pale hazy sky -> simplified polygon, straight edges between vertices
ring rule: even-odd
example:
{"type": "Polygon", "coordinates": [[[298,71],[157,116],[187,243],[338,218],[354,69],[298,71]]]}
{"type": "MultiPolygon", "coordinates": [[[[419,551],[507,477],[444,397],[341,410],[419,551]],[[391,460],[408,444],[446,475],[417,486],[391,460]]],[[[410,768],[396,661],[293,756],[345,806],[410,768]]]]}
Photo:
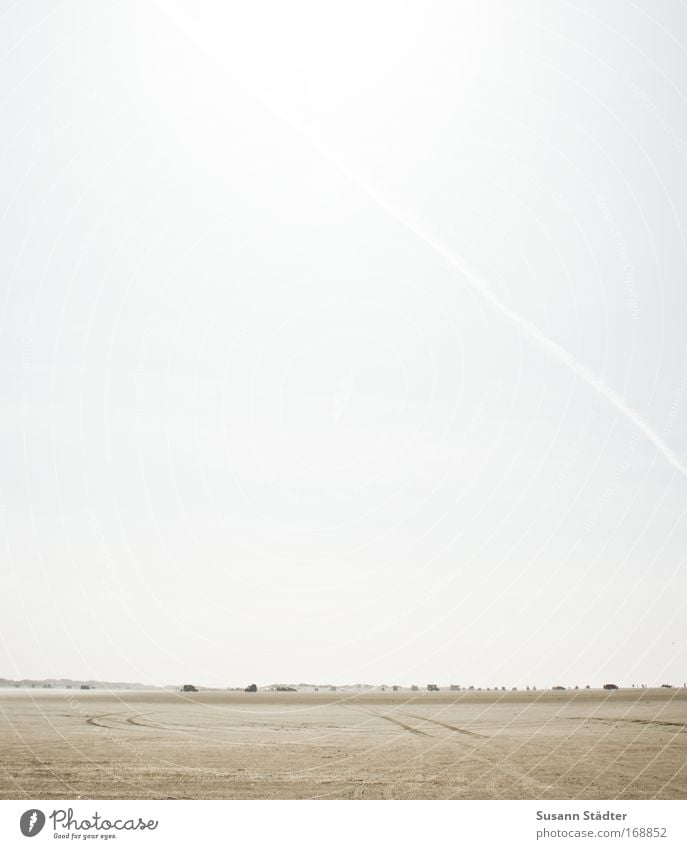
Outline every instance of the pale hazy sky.
{"type": "Polygon", "coordinates": [[[682,682],[687,676],[687,9],[678,2],[294,2],[4,2],[0,3],[0,677],[59,676],[221,685],[276,681],[452,682],[485,686],[682,682]]]}

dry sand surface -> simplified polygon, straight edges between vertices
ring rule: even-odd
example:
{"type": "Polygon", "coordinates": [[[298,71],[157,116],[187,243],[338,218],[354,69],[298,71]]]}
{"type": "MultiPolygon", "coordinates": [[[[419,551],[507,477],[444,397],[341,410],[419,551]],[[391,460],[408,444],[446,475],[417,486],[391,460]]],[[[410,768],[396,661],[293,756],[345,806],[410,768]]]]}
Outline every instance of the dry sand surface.
{"type": "Polygon", "coordinates": [[[687,690],[628,690],[614,692],[588,691],[389,693],[247,693],[210,691],[188,694],[159,691],[0,691],[0,798],[338,798],[435,798],[524,799],[687,798],[687,690]]]}

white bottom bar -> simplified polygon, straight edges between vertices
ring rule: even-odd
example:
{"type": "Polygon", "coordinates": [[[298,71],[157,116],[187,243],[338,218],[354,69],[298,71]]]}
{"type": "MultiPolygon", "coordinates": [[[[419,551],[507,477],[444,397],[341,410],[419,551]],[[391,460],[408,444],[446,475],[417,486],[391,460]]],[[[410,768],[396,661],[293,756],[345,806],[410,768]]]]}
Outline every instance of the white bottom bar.
{"type": "Polygon", "coordinates": [[[415,848],[428,842],[447,841],[449,846],[487,847],[586,846],[687,847],[687,802],[683,801],[422,801],[162,801],[0,800],[0,847],[78,844],[126,846],[173,847],[192,843],[194,847],[230,846],[238,842],[256,846],[340,847],[386,845],[415,848]]]}

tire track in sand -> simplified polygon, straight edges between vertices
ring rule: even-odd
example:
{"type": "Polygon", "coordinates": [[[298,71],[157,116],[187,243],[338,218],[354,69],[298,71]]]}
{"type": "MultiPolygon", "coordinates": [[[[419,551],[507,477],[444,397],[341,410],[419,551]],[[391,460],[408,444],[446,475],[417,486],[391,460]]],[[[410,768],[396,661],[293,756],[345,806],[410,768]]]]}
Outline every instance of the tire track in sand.
{"type": "Polygon", "coordinates": [[[399,720],[394,718],[387,714],[379,713],[361,708],[352,708],[352,709],[372,717],[386,720],[394,724],[411,733],[422,736],[432,736],[418,728],[406,724],[399,720]]]}
{"type": "Polygon", "coordinates": [[[456,726],[452,725],[448,723],[426,717],[406,713],[401,715],[403,715],[413,719],[416,719],[434,724],[458,733],[473,737],[485,739],[488,736],[456,726]]]}
{"type": "Polygon", "coordinates": [[[520,798],[523,792],[532,792],[533,798],[548,790],[549,785],[540,781],[529,774],[529,770],[511,760],[511,754],[506,752],[504,757],[487,753],[484,747],[490,745],[491,739],[489,735],[482,734],[439,720],[412,714],[405,712],[404,716],[433,724],[471,738],[473,744],[470,748],[470,754],[464,756],[461,760],[464,765],[480,763],[485,771],[479,778],[474,778],[468,783],[467,787],[479,786],[479,782],[491,775],[490,784],[494,784],[500,780],[506,780],[506,785],[497,798],[508,798],[510,794],[514,794],[512,798],[520,798]]]}

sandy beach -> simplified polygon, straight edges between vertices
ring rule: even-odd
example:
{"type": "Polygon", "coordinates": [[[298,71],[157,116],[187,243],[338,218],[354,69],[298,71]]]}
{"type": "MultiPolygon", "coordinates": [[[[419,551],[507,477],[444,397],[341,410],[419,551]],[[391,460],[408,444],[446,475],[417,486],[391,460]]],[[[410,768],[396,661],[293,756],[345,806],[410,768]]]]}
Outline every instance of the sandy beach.
{"type": "Polygon", "coordinates": [[[537,799],[687,799],[687,690],[629,689],[607,693],[601,690],[516,692],[314,692],[306,693],[209,691],[187,694],[165,691],[72,691],[9,690],[1,692],[0,797],[6,798],[343,799],[537,799]]]}

